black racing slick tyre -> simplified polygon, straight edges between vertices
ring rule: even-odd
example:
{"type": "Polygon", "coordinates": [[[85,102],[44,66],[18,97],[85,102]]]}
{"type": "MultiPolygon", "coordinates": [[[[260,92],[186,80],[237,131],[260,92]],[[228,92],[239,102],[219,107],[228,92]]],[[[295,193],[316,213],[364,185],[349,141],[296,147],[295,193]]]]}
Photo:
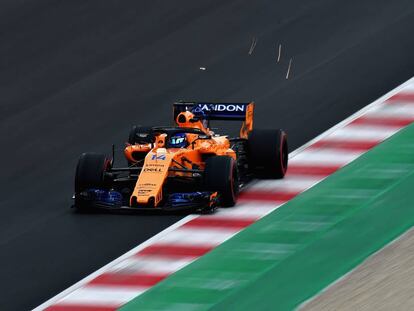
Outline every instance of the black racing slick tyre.
{"type": "Polygon", "coordinates": [[[128,138],[128,143],[132,145],[139,143],[150,143],[150,137],[151,127],[143,126],[136,126],[136,125],[131,128],[128,138]]]}
{"type": "MultiPolygon", "coordinates": [[[[139,144],[146,144],[151,143],[153,142],[153,138],[151,134],[151,127],[141,126],[136,126],[136,125],[131,128],[128,138],[128,143],[132,145],[139,144]]],[[[136,161],[140,161],[144,160],[144,159],[147,154],[147,152],[134,152],[132,157],[136,160],[135,161],[131,161],[127,160],[128,166],[134,166],[136,163],[136,161]]]]}
{"type": "Polygon", "coordinates": [[[249,170],[253,175],[254,177],[261,178],[284,178],[288,165],[288,149],[287,136],[284,131],[279,129],[275,130],[259,129],[251,132],[248,138],[248,160],[249,170]]]}
{"type": "Polygon", "coordinates": [[[235,205],[237,200],[238,192],[239,188],[237,166],[235,161],[233,158],[226,156],[214,156],[207,159],[205,163],[204,179],[205,187],[210,191],[217,191],[219,195],[221,205],[225,207],[230,207],[235,205]]]}
{"type": "Polygon", "coordinates": [[[75,181],[75,205],[79,207],[81,202],[77,199],[82,191],[93,188],[101,189],[106,188],[105,180],[104,175],[106,171],[110,168],[111,162],[105,155],[96,153],[83,153],[80,157],[76,168],[75,181]]]}

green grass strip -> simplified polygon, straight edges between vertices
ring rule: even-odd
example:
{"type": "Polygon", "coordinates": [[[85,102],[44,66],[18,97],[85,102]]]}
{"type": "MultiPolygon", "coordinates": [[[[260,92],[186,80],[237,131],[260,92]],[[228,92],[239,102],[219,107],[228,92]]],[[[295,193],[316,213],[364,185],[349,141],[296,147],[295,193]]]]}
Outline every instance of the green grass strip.
{"type": "Polygon", "coordinates": [[[169,277],[121,308],[126,311],[137,310],[178,310],[182,311],[219,310],[291,310],[348,272],[372,254],[413,226],[414,222],[414,125],[411,125],[328,178],[254,224],[193,263],[169,277]]]}

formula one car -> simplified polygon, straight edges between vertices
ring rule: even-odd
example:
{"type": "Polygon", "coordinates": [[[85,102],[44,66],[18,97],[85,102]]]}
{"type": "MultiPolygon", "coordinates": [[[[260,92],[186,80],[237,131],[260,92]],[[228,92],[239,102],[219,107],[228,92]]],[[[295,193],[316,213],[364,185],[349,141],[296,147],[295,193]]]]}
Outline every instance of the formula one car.
{"type": "Polygon", "coordinates": [[[287,170],[288,160],[287,136],[283,130],[253,130],[253,121],[254,103],[216,103],[181,102],[173,104],[174,127],[146,127],[134,126],[129,134],[128,143],[124,150],[124,154],[128,163],[126,167],[114,167],[114,160],[102,154],[92,153],[82,154],[77,165],[75,180],[75,206],[80,209],[96,208],[138,210],[168,210],[191,209],[204,212],[213,211],[218,206],[233,206],[236,202],[239,191],[251,178],[283,178],[287,170]],[[243,121],[239,136],[233,138],[213,132],[210,127],[210,120],[234,120],[243,121]]]}

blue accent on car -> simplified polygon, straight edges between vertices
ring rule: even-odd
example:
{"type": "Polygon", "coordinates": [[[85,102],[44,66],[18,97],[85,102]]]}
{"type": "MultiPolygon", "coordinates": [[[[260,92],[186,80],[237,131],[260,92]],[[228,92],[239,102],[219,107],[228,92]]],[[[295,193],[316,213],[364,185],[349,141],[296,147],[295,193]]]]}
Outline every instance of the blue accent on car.
{"type": "Polygon", "coordinates": [[[151,158],[151,160],[166,160],[166,155],[164,154],[159,155],[155,154],[153,154],[151,158]]]}
{"type": "Polygon", "coordinates": [[[210,198],[210,192],[189,192],[187,193],[178,193],[170,194],[168,198],[168,202],[170,206],[175,207],[186,205],[208,202],[210,198]]]}
{"type": "Polygon", "coordinates": [[[120,206],[122,205],[123,197],[121,193],[116,191],[110,190],[111,191],[99,189],[88,189],[87,192],[89,199],[97,203],[102,204],[114,206],[120,206]]]}

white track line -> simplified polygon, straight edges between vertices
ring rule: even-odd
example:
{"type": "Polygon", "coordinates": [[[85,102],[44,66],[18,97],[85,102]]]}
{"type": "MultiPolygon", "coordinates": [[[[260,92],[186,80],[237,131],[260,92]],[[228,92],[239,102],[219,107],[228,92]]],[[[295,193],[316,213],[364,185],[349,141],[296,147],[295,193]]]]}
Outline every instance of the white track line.
{"type": "Polygon", "coordinates": [[[61,305],[70,304],[74,304],[106,306],[113,306],[118,307],[134,298],[138,295],[148,289],[144,287],[142,288],[123,288],[108,286],[87,286],[85,287],[79,288],[62,299],[59,303],[61,305]]]}
{"type": "Polygon", "coordinates": [[[401,102],[402,103],[398,103],[386,104],[380,105],[368,113],[367,116],[377,117],[394,118],[414,117],[414,105],[401,102]]]}
{"type": "Polygon", "coordinates": [[[164,244],[168,244],[178,246],[201,246],[214,247],[221,244],[235,234],[240,231],[240,229],[228,228],[210,228],[212,229],[204,228],[184,228],[182,227],[175,230],[168,235],[162,237],[159,241],[164,244]]]}
{"type": "Polygon", "coordinates": [[[155,275],[162,274],[169,274],[174,272],[178,270],[192,262],[196,258],[174,258],[174,259],[162,257],[163,258],[158,258],[155,256],[132,256],[126,259],[114,266],[109,269],[108,272],[114,272],[124,274],[134,274],[138,273],[155,275]]]}
{"type": "Polygon", "coordinates": [[[402,128],[398,126],[395,127],[387,126],[358,125],[348,125],[338,130],[326,137],[327,140],[332,141],[336,140],[339,141],[360,141],[371,140],[381,141],[400,130],[402,128]]]}
{"type": "Polygon", "coordinates": [[[351,151],[344,152],[343,150],[337,149],[309,149],[305,150],[292,159],[292,163],[299,163],[302,165],[316,166],[321,167],[321,166],[344,165],[352,161],[361,155],[363,151],[359,152],[351,151]]]}
{"type": "Polygon", "coordinates": [[[304,191],[306,189],[312,186],[316,183],[320,181],[322,177],[309,176],[295,175],[290,175],[281,180],[263,180],[256,183],[249,187],[249,191],[260,190],[264,190],[273,191],[277,188],[277,191],[298,192],[304,191]]]}
{"type": "MultiPolygon", "coordinates": [[[[55,296],[51,298],[33,310],[38,311],[43,310],[52,305],[55,304],[64,297],[78,289],[90,281],[108,270],[112,267],[129,257],[132,256],[149,245],[153,244],[155,242],[160,240],[182,225],[200,216],[198,215],[189,215],[166,229],[157,234],[153,237],[137,246],[118,258],[104,266],[55,296]]],[[[326,131],[294,151],[289,154],[289,158],[293,159],[305,149],[314,143],[331,134],[359,117],[365,113],[370,109],[384,102],[388,98],[396,94],[401,90],[414,82],[414,78],[411,79],[386,94],[375,101],[326,131]]],[[[407,114],[414,116],[414,109],[407,105],[403,105],[403,114],[401,111],[401,117],[407,116],[407,114]]],[[[395,115],[395,112],[390,112],[391,115],[395,115]]],[[[381,112],[380,108],[376,113],[381,112]]],[[[395,104],[389,105],[394,107],[395,104]]]]}
{"type": "Polygon", "coordinates": [[[259,219],[263,217],[281,205],[286,202],[280,202],[279,204],[276,202],[270,204],[266,202],[256,202],[250,201],[248,202],[244,202],[238,203],[237,208],[233,210],[230,208],[223,208],[218,210],[215,214],[202,216],[200,217],[207,217],[210,219],[218,218],[223,219],[221,218],[235,219],[239,220],[240,219],[259,219]]]}

